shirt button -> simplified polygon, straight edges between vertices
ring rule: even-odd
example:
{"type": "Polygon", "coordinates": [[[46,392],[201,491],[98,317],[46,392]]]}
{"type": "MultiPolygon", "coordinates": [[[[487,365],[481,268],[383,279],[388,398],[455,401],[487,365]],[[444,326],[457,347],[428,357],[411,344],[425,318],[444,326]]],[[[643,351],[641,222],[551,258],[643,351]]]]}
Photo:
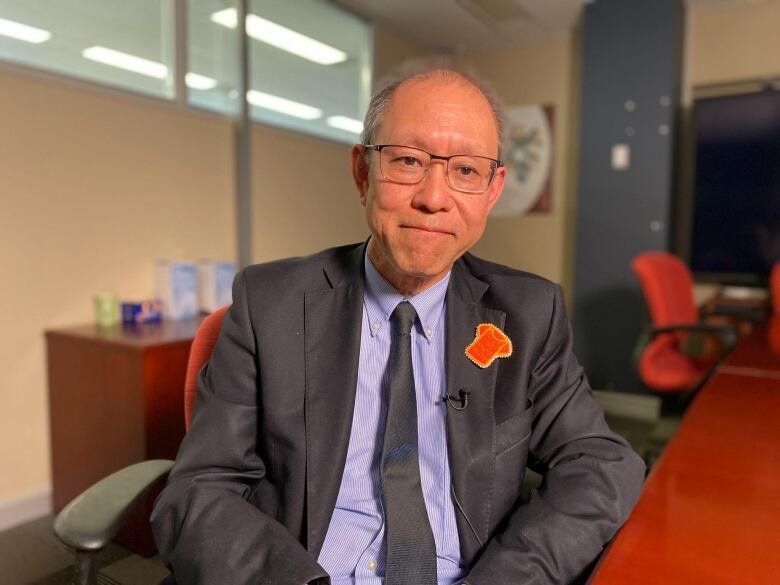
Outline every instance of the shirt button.
{"type": "Polygon", "coordinates": [[[372,327],[374,330],[378,330],[380,328],[380,324],[378,322],[374,322],[372,325],[372,327]]]}
{"type": "Polygon", "coordinates": [[[372,571],[375,571],[377,567],[377,561],[374,559],[370,559],[367,564],[367,568],[372,571]]]}
{"type": "Polygon", "coordinates": [[[429,329],[426,330],[426,335],[430,337],[433,333],[433,330],[429,328],[429,329]]]}

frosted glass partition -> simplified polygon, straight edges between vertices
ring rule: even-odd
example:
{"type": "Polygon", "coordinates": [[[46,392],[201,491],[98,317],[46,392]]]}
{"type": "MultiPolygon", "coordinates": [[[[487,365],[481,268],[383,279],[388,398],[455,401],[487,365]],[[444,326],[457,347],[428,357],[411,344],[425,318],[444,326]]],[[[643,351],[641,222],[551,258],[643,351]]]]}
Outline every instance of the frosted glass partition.
{"type": "MultiPolygon", "coordinates": [[[[371,87],[373,31],[364,21],[328,3],[318,0],[250,0],[247,27],[249,38],[249,86],[250,116],[255,121],[350,143],[357,142],[371,87]]],[[[199,89],[190,83],[189,100],[194,105],[224,112],[236,112],[235,32],[237,28],[236,11],[231,0],[190,0],[188,5],[190,46],[189,56],[191,69],[202,73],[212,80],[199,89]]]]}
{"type": "Polygon", "coordinates": [[[304,132],[349,142],[357,142],[370,93],[373,36],[371,27],[356,17],[329,4],[313,0],[251,0],[250,12],[260,18],[247,22],[249,35],[254,35],[250,47],[250,98],[252,119],[304,132]]]}
{"type": "Polygon", "coordinates": [[[0,59],[72,76],[145,94],[168,98],[174,96],[173,67],[173,13],[172,0],[18,0],[0,0],[0,59]]]}
{"type": "MultiPolygon", "coordinates": [[[[249,38],[249,88],[250,116],[255,121],[347,143],[357,142],[371,87],[373,30],[366,22],[324,0],[249,0],[247,27],[249,38]]],[[[0,59],[170,100],[175,99],[175,49],[174,0],[0,0],[0,59]]],[[[231,0],[186,0],[187,68],[185,79],[188,104],[232,116],[237,111],[238,45],[235,3],[231,0]]]]}
{"type": "Polygon", "coordinates": [[[236,87],[239,73],[238,58],[238,42],[237,27],[220,26],[211,19],[212,15],[220,13],[225,10],[235,10],[233,0],[187,0],[188,28],[188,58],[190,70],[199,76],[190,80],[188,88],[188,100],[191,105],[227,114],[234,114],[238,112],[236,87]]]}

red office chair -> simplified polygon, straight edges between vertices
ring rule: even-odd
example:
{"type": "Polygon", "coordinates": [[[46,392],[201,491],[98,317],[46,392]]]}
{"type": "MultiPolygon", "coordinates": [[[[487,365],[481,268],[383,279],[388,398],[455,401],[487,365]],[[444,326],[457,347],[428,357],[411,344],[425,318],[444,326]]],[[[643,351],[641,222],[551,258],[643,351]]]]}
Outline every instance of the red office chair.
{"type": "Polygon", "coordinates": [[[200,325],[193,340],[187,366],[184,388],[184,405],[185,429],[189,430],[194,409],[197,390],[197,381],[198,375],[203,366],[210,358],[214,347],[220,334],[224,317],[229,307],[225,306],[206,317],[200,325]]]}
{"type": "MultiPolygon", "coordinates": [[[[135,507],[145,499],[151,490],[165,479],[173,464],[171,460],[149,460],[125,468],[100,481],[78,496],[59,513],[54,524],[54,530],[59,539],[76,551],[76,584],[81,585],[96,585],[95,555],[112,541],[135,507]]],[[[206,317],[200,325],[193,340],[188,361],[184,387],[184,406],[185,428],[189,430],[195,402],[197,379],[200,370],[210,357],[220,332],[227,307],[223,307],[206,317]]]]}
{"type": "Polygon", "coordinates": [[[631,267],[639,280],[649,312],[651,323],[641,335],[634,354],[635,362],[640,378],[651,390],[661,393],[694,391],[700,387],[723,356],[732,349],[736,341],[736,331],[729,325],[703,323],[699,320],[692,293],[693,282],[689,270],[679,258],[665,252],[647,252],[639,255],[632,262],[631,267]],[[722,347],[718,352],[695,356],[686,351],[684,345],[692,334],[703,334],[710,338],[715,337],[720,340],[722,347]]]}

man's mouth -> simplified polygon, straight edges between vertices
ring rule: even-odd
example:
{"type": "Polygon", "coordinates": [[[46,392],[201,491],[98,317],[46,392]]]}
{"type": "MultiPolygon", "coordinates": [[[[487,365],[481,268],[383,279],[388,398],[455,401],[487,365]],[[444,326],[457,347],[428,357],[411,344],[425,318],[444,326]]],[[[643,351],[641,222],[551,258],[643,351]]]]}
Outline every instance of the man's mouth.
{"type": "Polygon", "coordinates": [[[403,224],[399,227],[406,229],[416,230],[432,234],[451,235],[453,233],[444,229],[435,227],[420,225],[409,225],[403,224]]]}

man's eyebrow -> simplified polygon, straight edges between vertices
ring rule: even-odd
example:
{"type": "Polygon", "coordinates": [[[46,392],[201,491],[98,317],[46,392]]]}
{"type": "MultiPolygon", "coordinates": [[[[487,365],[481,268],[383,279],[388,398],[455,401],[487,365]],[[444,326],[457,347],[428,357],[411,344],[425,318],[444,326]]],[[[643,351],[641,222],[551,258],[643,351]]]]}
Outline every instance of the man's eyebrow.
{"type": "MultiPolygon", "coordinates": [[[[461,148],[455,149],[446,155],[458,155],[479,156],[491,158],[494,158],[483,152],[483,146],[477,146],[473,144],[468,144],[461,148]]],[[[421,139],[410,138],[392,142],[391,142],[384,142],[387,144],[392,144],[400,146],[406,146],[421,149],[433,154],[442,155],[446,153],[436,152],[428,147],[421,139]]]]}

